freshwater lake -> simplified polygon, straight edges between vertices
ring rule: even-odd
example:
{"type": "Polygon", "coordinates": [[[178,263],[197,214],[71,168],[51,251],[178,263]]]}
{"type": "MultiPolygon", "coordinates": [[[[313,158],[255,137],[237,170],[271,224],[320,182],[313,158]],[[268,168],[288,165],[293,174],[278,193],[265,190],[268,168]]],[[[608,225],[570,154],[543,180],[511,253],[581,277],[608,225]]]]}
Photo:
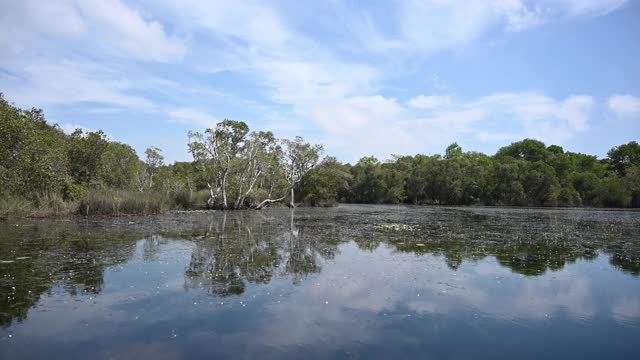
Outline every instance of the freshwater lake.
{"type": "Polygon", "coordinates": [[[446,359],[569,359],[640,359],[640,212],[559,209],[465,208],[357,205],[323,209],[308,208],[172,214],[149,217],[87,218],[0,223],[0,359],[189,359],[193,358],[388,359],[423,358],[446,359]]]}

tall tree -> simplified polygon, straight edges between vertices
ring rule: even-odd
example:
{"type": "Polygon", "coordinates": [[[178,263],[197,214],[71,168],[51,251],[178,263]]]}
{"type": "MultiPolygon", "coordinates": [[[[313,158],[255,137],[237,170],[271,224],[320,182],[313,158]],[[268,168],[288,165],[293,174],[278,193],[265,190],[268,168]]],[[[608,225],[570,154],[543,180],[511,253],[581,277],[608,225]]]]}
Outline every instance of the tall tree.
{"type": "Polygon", "coordinates": [[[98,173],[98,177],[101,185],[107,188],[128,189],[134,189],[136,176],[142,166],[142,162],[138,157],[135,151],[128,145],[116,142],[110,142],[107,146],[102,156],[98,173]]]}
{"type": "Polygon", "coordinates": [[[237,183],[235,209],[240,209],[246,198],[253,192],[258,181],[263,175],[268,168],[276,147],[277,143],[275,138],[271,132],[261,132],[251,132],[248,140],[244,142],[242,150],[237,160],[239,164],[239,170],[237,176],[237,183]]]}
{"type": "Polygon", "coordinates": [[[348,190],[349,182],[352,178],[347,168],[343,165],[334,157],[327,156],[315,167],[308,172],[302,179],[298,187],[302,195],[301,199],[305,204],[313,206],[321,206],[332,205],[338,201],[348,190]]]}
{"type": "Polygon", "coordinates": [[[298,136],[293,140],[284,139],[283,142],[286,149],[285,161],[286,159],[285,168],[286,174],[289,185],[290,197],[290,202],[289,206],[292,208],[295,207],[294,198],[294,186],[300,181],[304,175],[316,165],[323,150],[323,146],[318,144],[312,144],[304,141],[302,137],[298,136]]]}
{"type": "Polygon", "coordinates": [[[31,198],[44,193],[59,191],[68,174],[68,160],[66,154],[67,145],[65,136],[59,127],[47,124],[41,109],[22,110],[7,102],[0,92],[0,194],[4,193],[19,194],[31,198]]]}
{"type": "Polygon", "coordinates": [[[461,157],[462,157],[463,153],[462,148],[456,143],[451,143],[446,149],[444,158],[448,160],[457,159],[461,157]]]}
{"type": "Polygon", "coordinates": [[[613,148],[607,154],[613,168],[619,175],[624,175],[627,168],[631,166],[636,165],[640,166],[640,145],[635,140],[630,142],[613,148]]]}
{"type": "Polygon", "coordinates": [[[543,142],[532,139],[525,139],[521,141],[513,143],[508,146],[503,147],[499,149],[496,155],[497,157],[508,156],[517,159],[522,159],[530,161],[535,161],[544,160],[548,157],[549,153],[543,142]]]}
{"type": "Polygon", "coordinates": [[[153,188],[153,180],[155,175],[160,167],[164,165],[164,158],[161,154],[162,150],[157,147],[153,146],[145,149],[146,160],[145,158],[146,171],[148,175],[149,183],[149,188],[153,188]]]}
{"type": "Polygon", "coordinates": [[[222,198],[221,209],[228,209],[227,192],[227,184],[232,162],[241,150],[249,129],[245,122],[226,119],[217,124],[215,128],[206,130],[204,134],[191,132],[189,134],[190,141],[188,146],[193,156],[195,161],[200,163],[207,174],[206,182],[210,192],[210,198],[208,202],[210,207],[215,206],[218,194],[221,193],[222,198]],[[215,185],[215,192],[212,184],[213,182],[215,185]]]}
{"type": "Polygon", "coordinates": [[[89,185],[96,181],[100,167],[103,153],[106,151],[109,142],[105,133],[101,131],[91,132],[85,132],[81,129],[77,129],[70,135],[70,143],[68,149],[68,154],[70,165],[70,174],[74,181],[79,184],[89,185]]]}

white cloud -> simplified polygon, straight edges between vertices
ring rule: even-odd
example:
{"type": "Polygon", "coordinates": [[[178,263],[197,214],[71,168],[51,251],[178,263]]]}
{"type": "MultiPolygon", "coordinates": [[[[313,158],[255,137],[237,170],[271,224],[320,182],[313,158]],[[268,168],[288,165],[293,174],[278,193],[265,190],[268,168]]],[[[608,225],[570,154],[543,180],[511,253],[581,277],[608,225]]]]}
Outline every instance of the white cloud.
{"type": "Polygon", "coordinates": [[[420,53],[427,55],[442,51],[459,49],[493,31],[521,31],[551,22],[598,16],[607,14],[623,6],[628,0],[545,0],[537,2],[531,2],[523,0],[475,0],[467,1],[445,0],[409,0],[402,1],[394,17],[397,23],[398,32],[380,31],[382,21],[377,21],[370,16],[354,15],[352,21],[357,24],[355,28],[356,35],[362,43],[362,47],[371,51],[393,52],[396,57],[399,50],[409,53],[420,53]]]}
{"type": "Polygon", "coordinates": [[[451,105],[453,101],[450,96],[430,96],[420,95],[410,99],[407,103],[411,107],[421,109],[429,109],[442,107],[451,105]]]}
{"type": "Polygon", "coordinates": [[[166,0],[154,1],[144,1],[151,8],[160,8],[169,15],[181,26],[188,30],[194,27],[204,29],[218,36],[226,37],[230,41],[242,41],[248,47],[258,47],[270,49],[281,46],[288,41],[291,34],[288,28],[284,25],[279,13],[275,9],[264,2],[252,0],[234,2],[223,0],[204,1],[194,0],[174,1],[166,0]]]}
{"type": "Polygon", "coordinates": [[[384,159],[393,153],[410,154],[421,152],[441,152],[444,147],[454,141],[477,140],[494,144],[526,138],[535,138],[551,144],[564,144],[589,128],[589,122],[594,102],[589,95],[570,96],[564,99],[555,99],[543,94],[525,93],[498,93],[474,99],[462,100],[447,96],[446,100],[428,96],[418,96],[403,104],[394,99],[381,96],[350,97],[330,103],[322,103],[305,114],[326,131],[321,140],[331,152],[335,151],[344,155],[347,161],[357,161],[361,156],[372,155],[384,159]]]}
{"type": "Polygon", "coordinates": [[[618,116],[624,116],[635,115],[640,114],[640,97],[627,94],[621,95],[616,94],[609,97],[608,102],[608,108],[618,116]]]}
{"type": "Polygon", "coordinates": [[[120,0],[63,0],[54,2],[26,0],[0,3],[0,47],[4,48],[0,55],[0,68],[8,75],[0,78],[0,84],[9,97],[22,106],[43,106],[51,104],[74,104],[85,102],[116,106],[125,109],[153,109],[153,103],[138,90],[154,91],[152,87],[138,81],[142,77],[149,77],[137,65],[137,61],[170,61],[182,59],[186,51],[186,46],[182,40],[168,34],[162,24],[120,0]]]}
{"type": "Polygon", "coordinates": [[[257,75],[265,79],[265,85],[273,90],[270,96],[274,101],[281,103],[306,105],[313,102],[321,103],[329,99],[344,99],[349,96],[353,96],[371,89],[371,84],[377,76],[376,71],[370,67],[353,64],[339,62],[329,57],[319,58],[325,54],[319,54],[317,59],[308,59],[295,49],[284,49],[288,54],[287,59],[275,58],[254,58],[257,75]]]}
{"type": "MultiPolygon", "coordinates": [[[[529,93],[498,94],[460,102],[450,96],[415,96],[403,104],[392,98],[379,95],[378,89],[383,81],[383,69],[360,62],[344,60],[312,38],[303,35],[287,24],[286,13],[263,4],[248,9],[245,4],[223,3],[205,4],[189,1],[179,6],[165,2],[163,6],[177,11],[178,26],[187,27],[191,26],[207,32],[218,41],[222,41],[242,64],[232,69],[254,78],[268,89],[267,97],[273,102],[290,107],[292,119],[310,120],[325,132],[318,136],[328,147],[356,157],[367,154],[386,156],[392,152],[438,151],[448,142],[455,141],[464,136],[471,136],[487,141],[498,141],[505,138],[533,137],[556,143],[566,142],[578,133],[586,130],[593,101],[590,96],[578,96],[557,100],[541,94],[529,93]],[[265,19],[265,28],[229,26],[229,22],[246,23],[249,16],[259,16],[265,19]],[[506,130],[500,122],[508,122],[506,130]]],[[[399,32],[395,33],[381,31],[377,19],[369,14],[352,12],[345,15],[347,22],[354,20],[358,40],[380,41],[379,45],[363,46],[370,51],[394,51],[402,61],[409,54],[406,49],[416,49],[424,54],[457,48],[477,39],[491,29],[522,30],[563,16],[572,17],[568,5],[547,6],[552,12],[516,0],[459,2],[439,0],[427,2],[401,2],[396,18],[399,32]]],[[[223,70],[229,58],[223,57],[222,63],[213,62],[210,67],[223,70]]]]}
{"type": "Polygon", "coordinates": [[[406,48],[413,48],[427,54],[443,50],[448,50],[459,46],[463,46],[482,35],[492,27],[498,24],[503,16],[511,12],[520,5],[516,2],[507,7],[498,7],[496,1],[469,1],[465,2],[449,1],[424,1],[412,0],[401,2],[399,19],[401,35],[406,44],[406,48]]]}
{"type": "Polygon", "coordinates": [[[48,2],[23,0],[25,1],[4,1],[0,6],[0,43],[5,51],[10,50],[18,52],[24,49],[25,44],[41,33],[70,37],[76,37],[86,33],[87,29],[86,21],[72,3],[68,1],[48,2]]]}
{"type": "Polygon", "coordinates": [[[11,98],[23,106],[39,106],[45,104],[63,104],[83,102],[91,102],[109,104],[132,108],[151,108],[153,105],[149,100],[129,93],[133,86],[131,82],[109,71],[105,71],[100,65],[84,62],[65,62],[60,64],[48,63],[33,63],[25,66],[22,70],[23,80],[16,82],[11,92],[11,98]]]}
{"type": "Polygon", "coordinates": [[[628,0],[560,0],[562,1],[554,0],[547,0],[543,2],[544,6],[559,6],[564,13],[564,17],[589,17],[605,15],[620,8],[628,2],[628,0]]]}
{"type": "Polygon", "coordinates": [[[481,131],[476,133],[475,137],[479,140],[485,142],[492,142],[499,141],[503,142],[505,141],[520,140],[520,136],[517,134],[511,133],[493,132],[481,131]]]}
{"type": "Polygon", "coordinates": [[[168,114],[172,120],[177,122],[182,123],[193,125],[203,128],[213,128],[220,120],[204,112],[198,110],[185,108],[171,110],[168,114]]]}
{"type": "Polygon", "coordinates": [[[640,317],[640,301],[633,298],[623,297],[616,300],[612,307],[611,311],[614,319],[621,322],[636,322],[640,317]]]}
{"type": "Polygon", "coordinates": [[[166,33],[162,24],[151,19],[144,19],[139,12],[119,0],[79,0],[75,4],[88,19],[95,28],[97,24],[99,34],[108,39],[111,45],[136,58],[144,60],[167,61],[183,58],[186,48],[180,39],[174,36],[170,36],[166,33]]]}
{"type": "MultiPolygon", "coordinates": [[[[375,323],[363,325],[364,321],[353,321],[347,314],[394,317],[396,320],[416,314],[436,314],[445,319],[466,311],[499,321],[541,323],[557,317],[567,317],[573,320],[583,321],[593,319],[600,309],[595,306],[596,286],[569,265],[563,269],[523,280],[521,275],[501,266],[491,257],[475,261],[473,266],[462,266],[456,270],[446,268],[444,256],[425,255],[416,260],[416,254],[399,253],[383,246],[371,253],[354,252],[354,243],[340,246],[341,254],[310,281],[302,282],[292,294],[278,298],[278,303],[268,304],[264,309],[274,321],[265,322],[254,342],[284,346],[316,343],[320,341],[329,341],[334,344],[365,342],[379,333],[375,323]],[[384,256],[394,256],[395,262],[371,261],[384,256]],[[356,268],[359,276],[344,276],[345,272],[356,268]],[[413,279],[409,287],[406,283],[407,278],[413,279]]],[[[616,318],[633,321],[637,319],[638,304],[626,302],[616,314],[624,314],[616,318]]]]}
{"type": "Polygon", "coordinates": [[[439,128],[441,131],[459,133],[471,132],[471,125],[480,121],[487,116],[487,110],[482,108],[465,108],[464,107],[454,108],[449,110],[436,113],[430,117],[424,118],[419,120],[419,123],[430,126],[434,128],[439,128]]]}
{"type": "Polygon", "coordinates": [[[370,126],[374,124],[380,124],[395,118],[398,119],[403,116],[404,109],[397,103],[395,99],[390,99],[377,95],[378,96],[358,97],[353,97],[342,100],[336,100],[332,103],[319,104],[312,106],[308,115],[318,124],[323,128],[333,133],[344,133],[370,126]]]}
{"type": "Polygon", "coordinates": [[[87,113],[96,114],[104,114],[119,113],[124,111],[124,109],[123,108],[115,107],[93,107],[86,110],[87,113]]]}
{"type": "MultiPolygon", "coordinates": [[[[537,137],[545,135],[538,130],[545,128],[554,127],[566,133],[573,133],[588,130],[588,121],[594,102],[592,97],[584,95],[572,96],[560,101],[538,93],[497,93],[472,101],[465,105],[469,107],[481,107],[490,109],[495,113],[514,115],[522,124],[529,134],[537,137]]],[[[569,139],[571,134],[565,134],[569,139]]]]}
{"type": "Polygon", "coordinates": [[[209,93],[221,91],[203,81],[185,85],[185,78],[197,78],[203,71],[228,72],[253,85],[250,90],[240,89],[241,96],[258,97],[267,104],[262,114],[278,113],[279,118],[302,123],[286,128],[303,130],[327,144],[328,150],[338,149],[352,157],[371,154],[381,157],[393,152],[442,151],[443,145],[466,136],[490,142],[519,137],[534,137],[560,144],[587,129],[593,101],[588,95],[554,99],[542,94],[515,92],[468,99],[439,95],[417,95],[406,101],[380,95],[389,77],[437,52],[458,50],[492,32],[520,31],[552,21],[603,15],[624,5],[624,0],[544,1],[536,4],[522,0],[475,0],[464,2],[450,0],[408,1],[392,4],[384,16],[365,6],[356,11],[343,4],[330,3],[313,6],[339,7],[341,20],[334,25],[352,29],[341,33],[348,50],[327,41],[321,32],[307,31],[319,17],[324,22],[331,11],[308,11],[312,16],[303,19],[276,3],[259,2],[142,0],[132,3],[121,0],[61,0],[54,5],[33,0],[3,4],[0,13],[0,44],[11,50],[0,55],[0,65],[18,78],[0,81],[9,87],[11,99],[27,104],[93,102],[131,109],[158,110],[156,103],[149,100],[151,92],[175,102],[168,106],[171,120],[208,128],[220,120],[199,110],[209,93]],[[142,67],[140,61],[178,62],[168,70],[177,70],[178,75],[171,80],[149,79],[154,69],[142,67]],[[47,60],[33,55],[35,48],[47,56],[47,60]]]}
{"type": "Polygon", "coordinates": [[[528,125],[534,126],[541,121],[548,121],[553,124],[562,125],[566,125],[567,129],[573,131],[585,131],[588,127],[588,117],[593,105],[593,99],[589,96],[572,96],[561,101],[557,101],[547,96],[539,94],[501,94],[497,96],[491,96],[481,99],[478,103],[484,103],[489,106],[506,106],[506,111],[511,111],[528,125]],[[559,124],[558,120],[564,121],[559,124]]]}
{"type": "Polygon", "coordinates": [[[116,53],[143,60],[166,61],[183,58],[187,48],[182,40],[167,34],[162,24],[157,21],[143,17],[138,11],[119,0],[64,0],[53,2],[30,0],[13,2],[2,2],[0,15],[0,44],[16,56],[26,52],[28,56],[32,51],[31,46],[40,46],[33,42],[40,37],[60,42],[73,41],[92,48],[104,46],[116,50],[116,53]]]}

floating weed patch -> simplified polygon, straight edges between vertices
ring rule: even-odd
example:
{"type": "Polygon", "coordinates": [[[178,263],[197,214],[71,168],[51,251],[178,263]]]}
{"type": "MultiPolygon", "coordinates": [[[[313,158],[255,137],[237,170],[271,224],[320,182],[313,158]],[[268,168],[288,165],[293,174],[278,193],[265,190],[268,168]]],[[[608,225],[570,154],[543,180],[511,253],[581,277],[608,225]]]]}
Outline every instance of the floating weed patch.
{"type": "Polygon", "coordinates": [[[405,231],[409,231],[411,232],[419,230],[419,225],[400,224],[398,223],[392,223],[390,224],[377,224],[375,225],[377,229],[384,231],[395,232],[405,231]]]}

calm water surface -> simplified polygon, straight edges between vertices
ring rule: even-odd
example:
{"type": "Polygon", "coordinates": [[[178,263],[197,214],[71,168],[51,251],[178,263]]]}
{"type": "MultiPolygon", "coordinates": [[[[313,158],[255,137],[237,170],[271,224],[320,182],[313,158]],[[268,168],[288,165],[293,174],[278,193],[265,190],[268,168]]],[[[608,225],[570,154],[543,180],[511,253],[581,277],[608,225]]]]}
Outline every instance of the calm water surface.
{"type": "Polygon", "coordinates": [[[343,205],[337,208],[170,214],[165,216],[43,221],[0,224],[0,359],[60,358],[97,359],[274,358],[435,358],[454,359],[477,358],[617,358],[640,359],[640,212],[613,211],[411,207],[343,205]]]}

